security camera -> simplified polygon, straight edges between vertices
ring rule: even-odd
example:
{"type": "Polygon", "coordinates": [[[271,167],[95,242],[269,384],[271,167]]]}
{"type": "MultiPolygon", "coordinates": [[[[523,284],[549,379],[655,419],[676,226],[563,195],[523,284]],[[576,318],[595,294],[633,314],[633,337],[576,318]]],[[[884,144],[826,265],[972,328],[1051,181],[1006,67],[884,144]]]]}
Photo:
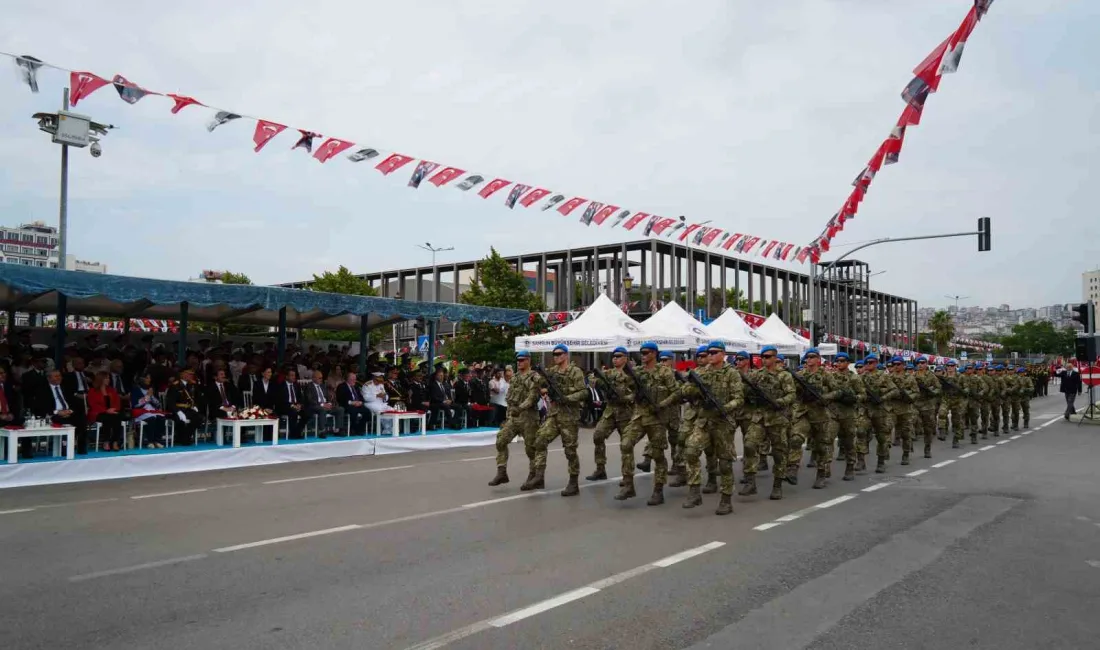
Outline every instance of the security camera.
{"type": "Polygon", "coordinates": [[[102,154],[102,149],[101,145],[97,142],[93,142],[90,146],[90,153],[93,158],[99,158],[102,154]]]}

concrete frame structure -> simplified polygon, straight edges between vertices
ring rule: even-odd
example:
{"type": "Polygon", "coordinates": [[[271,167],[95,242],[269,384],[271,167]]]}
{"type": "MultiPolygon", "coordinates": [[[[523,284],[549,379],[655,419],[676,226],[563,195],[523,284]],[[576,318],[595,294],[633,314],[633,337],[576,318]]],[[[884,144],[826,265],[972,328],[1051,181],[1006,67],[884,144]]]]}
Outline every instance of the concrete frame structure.
{"type": "MultiPolygon", "coordinates": [[[[534,277],[534,292],[543,296],[549,310],[566,311],[590,304],[603,291],[618,304],[631,303],[629,311],[635,318],[644,319],[667,300],[676,300],[692,314],[698,309],[688,296],[702,296],[706,316],[715,318],[727,305],[727,289],[740,290],[751,306],[761,301],[763,314],[775,312],[790,326],[804,326],[802,310],[809,308],[809,275],[655,238],[614,244],[505,256],[516,268],[534,277]],[[632,286],[628,292],[624,280],[630,277],[632,286]],[[558,280],[550,286],[548,275],[558,280]]],[[[825,332],[882,345],[908,348],[916,338],[917,301],[871,290],[867,264],[847,260],[817,282],[819,312],[818,322],[825,332]]],[[[452,301],[453,287],[468,285],[477,270],[478,260],[365,273],[360,275],[384,297],[401,297],[413,300],[452,301]]],[[[308,288],[309,280],[281,285],[294,288],[308,288]]]]}

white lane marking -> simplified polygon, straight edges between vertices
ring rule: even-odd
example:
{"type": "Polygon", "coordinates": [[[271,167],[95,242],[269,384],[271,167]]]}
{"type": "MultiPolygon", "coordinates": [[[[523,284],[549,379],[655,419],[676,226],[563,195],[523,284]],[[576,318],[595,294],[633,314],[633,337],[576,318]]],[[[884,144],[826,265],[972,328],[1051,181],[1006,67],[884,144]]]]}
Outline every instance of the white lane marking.
{"type": "Polygon", "coordinates": [[[928,472],[930,470],[925,469],[921,469],[909,473],[904,476],[910,477],[914,477],[922,475],[928,472]]]}
{"type": "Polygon", "coordinates": [[[778,518],[774,521],[784,523],[793,521],[816,510],[817,506],[813,506],[800,510],[778,518]]]}
{"type": "Polygon", "coordinates": [[[30,512],[37,509],[34,507],[27,508],[16,509],[6,510],[0,510],[0,515],[13,514],[19,513],[30,512]]]}
{"type": "Polygon", "coordinates": [[[726,543],[714,541],[707,544],[672,555],[652,563],[655,567],[665,568],[715,549],[722,547],[726,543]]]}
{"type": "Polygon", "coordinates": [[[977,451],[971,451],[973,452],[968,452],[963,454],[958,457],[959,459],[963,459],[972,457],[981,452],[977,451]]]}
{"type": "Polygon", "coordinates": [[[941,468],[947,466],[956,462],[956,460],[952,459],[950,460],[942,461],[942,462],[934,464],[930,467],[935,468],[941,468]]]}
{"type": "Polygon", "coordinates": [[[861,490],[863,492],[873,492],[888,487],[894,483],[892,482],[883,482],[868,487],[861,490]]]}
{"type": "Polygon", "coordinates": [[[1016,435],[1011,437],[1010,440],[1014,440],[1019,439],[1022,435],[1022,434],[1020,435],[1016,435]]]}
{"type": "Polygon", "coordinates": [[[1084,516],[1076,516],[1075,519],[1076,519],[1083,522],[1091,522],[1091,518],[1084,516]]]}
{"type": "Polygon", "coordinates": [[[198,554],[189,556],[174,558],[114,569],[106,570],[92,573],[73,576],[69,578],[69,582],[79,582],[96,578],[128,573],[146,569],[162,567],[206,558],[207,554],[198,554]]]}
{"type": "Polygon", "coordinates": [[[1011,440],[1003,440],[996,443],[997,445],[1001,445],[1006,444],[1011,442],[1011,440]]]}
{"type": "Polygon", "coordinates": [[[1021,435],[1023,436],[1030,435],[1031,431],[1025,431],[1020,434],[1021,435]]]}
{"type": "Polygon", "coordinates": [[[781,523],[775,522],[764,523],[753,528],[752,530],[765,531],[770,529],[781,525],[781,523]]]}
{"type": "Polygon", "coordinates": [[[121,500],[121,497],[116,497],[112,498],[107,498],[86,500],[80,501],[55,504],[46,504],[35,506],[34,507],[39,509],[54,508],[69,507],[73,506],[94,504],[112,502],[121,500]]]}
{"type": "Polygon", "coordinates": [[[457,462],[471,462],[491,459],[495,459],[495,456],[487,456],[483,457],[479,457],[461,459],[457,462]]]}
{"type": "Polygon", "coordinates": [[[543,493],[543,491],[534,491],[506,497],[470,503],[462,505],[461,507],[466,509],[475,508],[511,501],[533,497],[543,493]]]}
{"type": "Polygon", "coordinates": [[[979,449],[979,451],[985,451],[990,450],[995,448],[995,445],[988,445],[979,449]]]}
{"type": "Polygon", "coordinates": [[[213,552],[221,553],[225,553],[292,541],[360,529],[363,527],[357,524],[344,526],[303,533],[231,546],[214,549],[213,552]]]}
{"type": "Polygon", "coordinates": [[[1085,562],[1091,567],[1100,569],[1100,561],[1094,560],[1090,560],[1085,562]]]}
{"type": "Polygon", "coordinates": [[[407,465],[405,466],[398,466],[351,471],[301,477],[273,480],[263,482],[264,485],[270,485],[319,479],[337,477],[375,473],[396,470],[409,469],[417,466],[414,465],[407,465]]]}
{"type": "Polygon", "coordinates": [[[152,498],[190,494],[205,492],[211,488],[195,488],[197,489],[182,490],[178,491],[131,496],[130,499],[134,500],[138,500],[152,498]]]}
{"type": "Polygon", "coordinates": [[[560,606],[600,592],[600,590],[590,587],[583,587],[543,601],[493,620],[488,624],[494,627],[500,628],[560,606]]]}
{"type": "Polygon", "coordinates": [[[854,494],[847,494],[822,503],[815,506],[816,509],[825,509],[854,499],[858,496],[854,494]]]}

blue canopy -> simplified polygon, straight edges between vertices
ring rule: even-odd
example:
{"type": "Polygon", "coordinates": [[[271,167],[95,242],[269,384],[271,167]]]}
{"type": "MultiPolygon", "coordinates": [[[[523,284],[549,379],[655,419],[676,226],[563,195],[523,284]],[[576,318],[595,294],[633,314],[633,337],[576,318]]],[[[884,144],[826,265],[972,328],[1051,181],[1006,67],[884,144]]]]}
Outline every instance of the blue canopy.
{"type": "Polygon", "coordinates": [[[304,327],[335,330],[359,330],[361,316],[366,316],[370,327],[422,317],[431,320],[440,319],[519,326],[528,324],[528,312],[523,310],[483,307],[460,304],[410,301],[387,298],[336,294],[276,287],[174,281],[90,273],[0,263],[0,309],[31,313],[56,313],[58,294],[67,296],[67,314],[74,315],[163,319],[182,318],[181,304],[186,303],[188,319],[192,321],[277,326],[281,309],[286,308],[287,328],[304,327]]]}

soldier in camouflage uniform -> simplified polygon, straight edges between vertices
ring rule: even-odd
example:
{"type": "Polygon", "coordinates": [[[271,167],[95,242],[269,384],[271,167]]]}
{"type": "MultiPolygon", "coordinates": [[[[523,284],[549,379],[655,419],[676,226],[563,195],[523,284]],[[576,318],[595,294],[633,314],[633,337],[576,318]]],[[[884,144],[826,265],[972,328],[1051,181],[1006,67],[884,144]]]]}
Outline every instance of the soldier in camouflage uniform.
{"type": "MultiPolygon", "coordinates": [[[[831,474],[832,457],[835,441],[836,424],[831,403],[838,398],[840,390],[833,374],[826,372],[822,366],[819,351],[815,348],[809,348],[803,356],[804,369],[797,374],[809,388],[796,381],[797,397],[793,409],[792,440],[807,440],[811,443],[812,454],[816,461],[817,471],[813,489],[824,489],[831,474]]],[[[792,464],[797,469],[801,456],[801,449],[793,450],[788,448],[788,472],[792,464]]]]}
{"type": "Polygon", "coordinates": [[[857,465],[862,459],[856,448],[857,425],[857,416],[858,410],[865,399],[865,392],[861,378],[849,370],[849,356],[844,353],[838,353],[835,358],[836,372],[834,376],[838,396],[835,403],[837,435],[840,442],[840,452],[845,460],[845,472],[843,480],[854,481],[857,465]]]}
{"type": "MultiPolygon", "coordinates": [[[[679,471],[668,486],[672,487],[682,487],[688,485],[688,473],[685,465],[684,452],[687,440],[690,436],[694,428],[696,409],[693,403],[683,400],[683,386],[680,385],[682,409],[682,416],[678,438],[680,445],[677,451],[678,456],[673,459],[673,465],[679,467],[679,471]]],[[[703,449],[707,479],[701,490],[702,494],[712,494],[718,492],[717,458],[711,440],[707,440],[703,449]]],[[[706,345],[700,345],[696,351],[695,361],[698,368],[703,368],[708,365],[710,355],[706,345]]],[[[682,382],[684,377],[677,378],[682,382]]]]}
{"type": "MultiPolygon", "coordinates": [[[[675,404],[664,410],[663,419],[666,427],[670,458],[668,476],[677,475],[681,473],[682,466],[677,464],[676,459],[682,447],[682,443],[679,439],[681,412],[679,404],[675,404]]],[[[646,472],[651,471],[652,467],[651,443],[647,440],[642,461],[636,465],[636,469],[646,472]]],[[[670,369],[675,374],[676,370],[675,359],[675,353],[668,351],[660,351],[659,356],[659,362],[670,369]]]]}
{"type": "Polygon", "coordinates": [[[888,373],[877,371],[878,355],[872,354],[866,357],[865,364],[864,385],[867,396],[867,407],[870,424],[876,440],[877,465],[875,473],[884,473],[890,450],[890,436],[894,426],[893,407],[899,393],[899,388],[888,373]]]}
{"type": "Polygon", "coordinates": [[[929,369],[929,362],[927,357],[922,356],[917,359],[917,371],[913,376],[918,386],[919,396],[916,402],[915,426],[923,434],[925,458],[932,458],[931,449],[933,439],[936,435],[936,405],[942,393],[939,379],[929,369]]]}
{"type": "Polygon", "coordinates": [[[975,365],[969,364],[965,368],[962,378],[966,391],[966,425],[969,430],[972,444],[977,444],[977,437],[980,432],[980,423],[981,407],[985,389],[984,382],[978,377],[975,365]]]}
{"type": "Polygon", "coordinates": [[[612,353],[612,368],[603,374],[611,385],[609,386],[602,380],[598,380],[606,398],[606,407],[595,428],[593,436],[594,448],[594,457],[596,468],[593,474],[586,477],[588,481],[606,480],[606,441],[617,429],[621,440],[633,414],[634,395],[633,390],[633,383],[621,370],[629,361],[627,348],[618,346],[612,353]]]}
{"type": "Polygon", "coordinates": [[[761,461],[765,448],[773,455],[773,487],[769,498],[773,500],[782,499],[782,484],[785,479],[786,465],[789,454],[787,448],[790,423],[787,412],[796,399],[795,382],[784,369],[780,369],[777,359],[777,349],[773,346],[764,346],[761,353],[763,367],[759,369],[737,368],[744,378],[742,382],[745,407],[740,418],[744,441],[744,468],[746,479],[738,495],[749,496],[757,494],[756,475],[758,469],[763,466],[761,461]],[[751,385],[756,386],[767,398],[761,397],[751,385]]]}
{"type": "Polygon", "coordinates": [[[937,380],[941,385],[943,393],[943,404],[938,416],[939,430],[946,435],[949,431],[952,435],[952,448],[959,448],[961,441],[965,438],[967,426],[966,403],[966,396],[968,380],[964,375],[959,375],[957,371],[957,362],[952,359],[947,361],[946,373],[942,378],[937,380]]]}
{"type": "MultiPolygon", "coordinates": [[[[522,437],[529,464],[533,460],[535,452],[535,440],[539,424],[539,416],[537,405],[540,395],[538,385],[541,380],[531,369],[531,361],[529,351],[519,351],[516,355],[517,371],[514,376],[506,397],[508,408],[506,420],[498,432],[496,441],[497,457],[497,475],[488,485],[493,487],[509,482],[507,467],[509,456],[509,444],[517,435],[522,437]]],[[[527,481],[531,480],[533,474],[529,473],[527,481]]]]}
{"type": "Polygon", "coordinates": [[[982,439],[988,439],[988,434],[992,432],[992,414],[993,392],[995,387],[990,376],[988,375],[989,369],[985,364],[980,362],[976,364],[976,375],[977,383],[982,389],[981,394],[980,409],[981,421],[979,425],[979,429],[982,439]]]}
{"type": "Polygon", "coordinates": [[[1015,366],[1011,364],[1005,366],[1001,373],[1001,380],[1004,387],[1004,395],[1002,401],[1002,421],[1003,431],[1005,435],[1009,434],[1012,416],[1016,400],[1016,380],[1015,366]]]}
{"type": "Polygon", "coordinates": [[[920,397],[920,390],[913,373],[907,373],[904,360],[900,356],[896,356],[891,359],[890,375],[898,388],[898,393],[893,405],[893,413],[896,432],[902,443],[903,454],[900,465],[910,465],[909,457],[913,447],[914,421],[917,415],[916,404],[920,397]]]}
{"type": "MultiPolygon", "coordinates": [[[[1001,415],[1003,411],[1003,404],[1005,396],[1005,386],[1001,376],[1001,372],[1004,366],[999,364],[992,367],[988,380],[991,387],[990,393],[991,399],[990,405],[991,427],[991,432],[994,437],[1000,437],[1001,423],[1001,415]]],[[[1005,425],[1007,430],[1007,421],[1005,425]]]]}
{"type": "MultiPolygon", "coordinates": [[[[937,383],[941,390],[940,395],[935,398],[935,404],[933,412],[933,417],[934,423],[938,425],[938,417],[942,407],[944,399],[943,386],[940,380],[945,374],[945,366],[938,365],[932,368],[933,374],[937,379],[937,383]]],[[[945,442],[948,433],[946,430],[938,430],[938,439],[945,442]]]]}
{"type": "Polygon", "coordinates": [[[664,504],[663,488],[667,481],[668,466],[665,451],[668,446],[665,410],[680,399],[680,393],[672,370],[657,362],[659,352],[657,344],[646,342],[641,345],[642,367],[625,369],[628,375],[632,374],[636,399],[633,416],[625,432],[621,437],[623,484],[615,500],[624,500],[636,496],[634,481],[634,447],[643,436],[648,439],[655,467],[653,492],[647,504],[652,506],[664,504]]]}
{"type": "Polygon", "coordinates": [[[856,409],[854,450],[856,455],[856,472],[858,473],[866,471],[866,457],[869,453],[869,447],[871,428],[868,401],[866,394],[865,376],[867,372],[866,365],[862,360],[856,362],[855,367],[861,396],[856,409]]]}
{"type": "Polygon", "coordinates": [[[578,479],[580,471],[577,451],[578,441],[578,424],[582,405],[590,395],[580,368],[570,362],[568,349],[564,344],[554,347],[552,365],[547,371],[539,392],[549,404],[547,415],[538,431],[535,443],[535,454],[532,460],[533,476],[521,487],[522,491],[545,488],[545,470],[547,462],[547,448],[560,435],[568,465],[569,479],[566,487],[561,493],[562,497],[579,495],[578,479]],[[560,393],[561,402],[553,400],[546,385],[548,379],[560,393]]]}
{"type": "MultiPolygon", "coordinates": [[[[767,456],[771,455],[770,440],[766,435],[765,438],[757,448],[759,459],[758,465],[750,473],[743,463],[747,462],[742,457],[743,471],[742,485],[748,483],[750,475],[754,475],[759,472],[768,472],[767,456]]],[[[746,351],[738,351],[733,355],[735,368],[743,378],[752,371],[751,355],[746,351]]],[[[747,435],[750,419],[748,405],[737,416],[738,427],[742,434],[743,441],[747,435]]],[[[746,400],[748,397],[748,390],[746,386],[746,400]]]]}
{"type": "Polygon", "coordinates": [[[1015,379],[1018,389],[1016,402],[1014,404],[1013,411],[1012,430],[1018,430],[1019,418],[1022,412],[1023,424],[1023,428],[1028,430],[1030,419],[1030,401],[1034,393],[1034,379],[1028,375],[1026,368],[1021,367],[1017,369],[1017,375],[1015,379]]]}
{"type": "Polygon", "coordinates": [[[682,394],[695,404],[697,411],[695,424],[691,435],[686,444],[684,454],[688,464],[690,493],[682,507],[692,508],[703,504],[700,488],[701,478],[699,457],[708,440],[712,440],[718,460],[721,498],[715,514],[724,515],[732,513],[734,442],[734,426],[731,422],[743,405],[744,399],[740,374],[726,363],[725,346],[721,341],[713,341],[708,344],[710,366],[693,372],[707,388],[716,405],[706,399],[703,392],[692,383],[685,383],[681,389],[682,394]]]}

